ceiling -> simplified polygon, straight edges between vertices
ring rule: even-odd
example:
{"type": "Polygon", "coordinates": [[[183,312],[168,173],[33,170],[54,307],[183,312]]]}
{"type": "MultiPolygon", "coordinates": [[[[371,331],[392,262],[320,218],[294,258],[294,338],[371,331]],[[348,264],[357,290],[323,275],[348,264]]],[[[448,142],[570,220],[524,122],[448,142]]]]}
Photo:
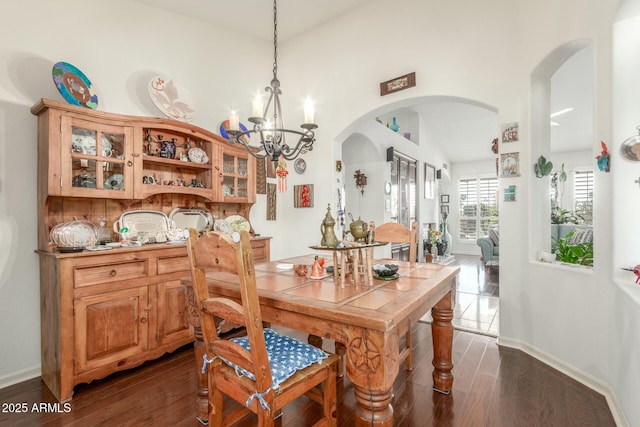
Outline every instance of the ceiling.
{"type": "MultiPolygon", "coordinates": [[[[178,14],[269,41],[273,41],[273,3],[267,0],[226,0],[222,1],[208,0],[189,0],[185,1],[165,0],[134,0],[142,3],[160,8],[178,14]]],[[[336,17],[368,0],[323,0],[319,1],[299,0],[280,0],[277,5],[278,11],[278,41],[285,41],[336,17]]]]}
{"type": "MultiPolygon", "coordinates": [[[[419,113],[432,134],[439,142],[446,156],[451,163],[483,160],[496,158],[491,151],[491,141],[500,135],[498,114],[485,108],[465,103],[440,100],[442,101],[411,106],[405,109],[419,113]]],[[[593,74],[584,70],[592,70],[592,51],[586,53],[587,48],[572,57],[552,78],[551,113],[572,106],[572,111],[553,118],[559,125],[551,128],[552,149],[556,152],[590,149],[593,139],[592,113],[593,95],[592,88],[593,74]]],[[[219,27],[226,28],[268,41],[273,40],[273,4],[265,0],[237,0],[233,1],[191,0],[180,2],[173,0],[133,0],[145,4],[199,20],[219,27]]],[[[282,42],[308,31],[370,0],[325,0],[321,1],[279,0],[278,5],[278,40],[282,42]]]]}

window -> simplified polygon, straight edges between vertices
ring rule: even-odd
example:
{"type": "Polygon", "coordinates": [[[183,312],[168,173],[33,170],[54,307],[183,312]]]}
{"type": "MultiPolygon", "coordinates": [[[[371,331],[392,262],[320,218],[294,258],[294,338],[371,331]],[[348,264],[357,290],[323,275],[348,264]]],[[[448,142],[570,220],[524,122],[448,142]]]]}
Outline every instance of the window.
{"type": "Polygon", "coordinates": [[[592,224],[593,208],[594,180],[594,176],[593,171],[576,171],[574,174],[574,210],[577,216],[582,218],[585,224],[592,224]]]}
{"type": "Polygon", "coordinates": [[[474,178],[459,180],[459,191],[460,211],[459,238],[462,240],[474,240],[487,234],[487,230],[490,226],[498,223],[498,207],[497,203],[498,185],[498,178],[474,178]]]}
{"type": "Polygon", "coordinates": [[[416,187],[417,161],[401,154],[395,151],[391,167],[391,220],[402,224],[409,228],[411,227],[411,223],[416,220],[417,206],[416,208],[417,191],[416,187]]]}

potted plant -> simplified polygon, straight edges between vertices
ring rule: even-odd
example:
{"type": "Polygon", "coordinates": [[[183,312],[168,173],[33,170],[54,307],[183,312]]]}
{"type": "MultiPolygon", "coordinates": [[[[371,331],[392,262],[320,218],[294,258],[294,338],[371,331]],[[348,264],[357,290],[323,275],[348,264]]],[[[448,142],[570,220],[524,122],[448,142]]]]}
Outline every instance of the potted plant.
{"type": "Polygon", "coordinates": [[[593,266],[593,242],[584,242],[573,244],[570,243],[575,231],[571,231],[563,239],[553,239],[553,243],[552,252],[555,253],[558,261],[585,266],[593,266]]]}

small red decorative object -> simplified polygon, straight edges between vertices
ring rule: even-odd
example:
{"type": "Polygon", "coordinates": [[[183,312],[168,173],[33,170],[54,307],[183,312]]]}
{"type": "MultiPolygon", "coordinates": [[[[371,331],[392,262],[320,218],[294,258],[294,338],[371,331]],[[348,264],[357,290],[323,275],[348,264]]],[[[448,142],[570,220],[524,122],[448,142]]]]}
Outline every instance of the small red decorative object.
{"type": "Polygon", "coordinates": [[[637,278],[636,280],[636,284],[638,284],[640,281],[640,265],[636,265],[633,270],[633,271],[637,278]]]}
{"type": "Polygon", "coordinates": [[[300,197],[301,199],[301,203],[302,207],[306,207],[310,204],[309,188],[307,185],[303,185],[302,191],[300,197]]]}

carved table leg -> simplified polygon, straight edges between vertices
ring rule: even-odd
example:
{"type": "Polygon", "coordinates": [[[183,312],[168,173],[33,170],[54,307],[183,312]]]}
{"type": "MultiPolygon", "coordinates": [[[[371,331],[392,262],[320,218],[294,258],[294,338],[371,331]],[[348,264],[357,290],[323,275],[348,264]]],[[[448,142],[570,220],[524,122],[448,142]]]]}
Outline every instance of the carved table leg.
{"type": "Polygon", "coordinates": [[[391,404],[393,396],[393,388],[383,392],[374,391],[354,385],[354,394],[357,404],[355,411],[355,427],[369,427],[373,426],[378,427],[391,427],[393,424],[393,408],[391,404]]]}
{"type": "Polygon", "coordinates": [[[453,381],[453,376],[451,372],[453,367],[452,358],[453,327],[451,323],[453,317],[452,302],[452,295],[450,291],[432,309],[432,332],[434,356],[433,361],[434,370],[433,373],[434,390],[446,394],[451,392],[453,381]]]}
{"type": "Polygon", "coordinates": [[[399,349],[398,337],[394,334],[358,328],[347,328],[346,363],[347,376],[354,386],[354,394],[357,404],[354,410],[355,426],[360,427],[368,426],[381,427],[391,427],[393,423],[393,408],[391,404],[393,396],[393,384],[399,370],[399,363],[398,359],[399,349]]]}

